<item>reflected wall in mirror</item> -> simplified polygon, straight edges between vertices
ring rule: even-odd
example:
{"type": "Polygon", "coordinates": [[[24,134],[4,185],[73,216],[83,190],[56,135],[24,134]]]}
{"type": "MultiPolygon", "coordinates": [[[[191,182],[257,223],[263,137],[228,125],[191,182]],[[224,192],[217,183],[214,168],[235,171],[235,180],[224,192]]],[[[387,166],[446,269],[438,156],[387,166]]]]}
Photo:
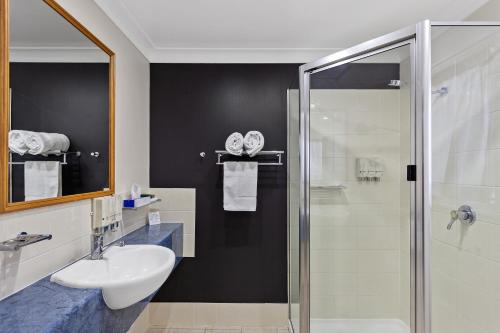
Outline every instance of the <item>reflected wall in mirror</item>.
{"type": "Polygon", "coordinates": [[[6,155],[4,178],[4,210],[15,210],[111,194],[114,187],[113,157],[114,113],[114,54],[84,27],[52,0],[10,0],[8,4],[8,47],[8,64],[3,89],[7,89],[8,105],[4,106],[3,115],[6,126],[3,148],[6,155]]]}

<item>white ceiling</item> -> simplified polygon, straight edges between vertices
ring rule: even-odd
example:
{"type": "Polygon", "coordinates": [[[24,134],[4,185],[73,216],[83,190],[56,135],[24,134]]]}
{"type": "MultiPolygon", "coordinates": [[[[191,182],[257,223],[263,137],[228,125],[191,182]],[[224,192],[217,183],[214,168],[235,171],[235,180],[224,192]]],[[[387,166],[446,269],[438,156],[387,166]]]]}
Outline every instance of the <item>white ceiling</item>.
{"type": "Polygon", "coordinates": [[[41,0],[24,0],[22,1],[11,1],[9,7],[10,45],[14,47],[95,47],[91,41],[50,7],[41,0]]]}
{"type": "Polygon", "coordinates": [[[482,5],[488,0],[266,0],[110,0],[94,0],[152,62],[299,62],[308,61],[335,51],[401,28],[424,19],[441,20],[462,20],[482,5]]]}
{"type": "Polygon", "coordinates": [[[15,62],[109,62],[109,57],[89,39],[44,2],[40,0],[23,0],[21,1],[10,1],[9,8],[9,35],[10,61],[15,62]]]}

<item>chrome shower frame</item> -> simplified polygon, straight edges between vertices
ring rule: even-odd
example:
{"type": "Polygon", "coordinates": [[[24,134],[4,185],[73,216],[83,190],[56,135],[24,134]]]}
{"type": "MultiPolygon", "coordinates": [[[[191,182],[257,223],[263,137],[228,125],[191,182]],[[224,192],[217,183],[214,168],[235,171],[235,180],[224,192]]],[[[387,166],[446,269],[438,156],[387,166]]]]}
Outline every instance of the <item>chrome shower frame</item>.
{"type": "Polygon", "coordinates": [[[411,184],[411,207],[410,211],[411,235],[410,247],[411,277],[411,302],[410,306],[411,314],[410,324],[412,333],[431,333],[431,284],[430,280],[431,258],[430,250],[431,232],[432,183],[431,172],[431,107],[432,89],[431,74],[432,70],[431,55],[431,30],[433,26],[471,26],[475,27],[486,26],[500,26],[500,22],[433,22],[426,20],[414,25],[374,39],[303,65],[299,68],[300,100],[300,203],[299,223],[300,271],[299,275],[300,313],[300,333],[310,333],[310,181],[309,177],[310,167],[310,152],[309,148],[310,134],[310,75],[314,73],[338,66],[406,45],[410,45],[411,61],[411,133],[411,160],[417,167],[417,180],[411,184]]]}

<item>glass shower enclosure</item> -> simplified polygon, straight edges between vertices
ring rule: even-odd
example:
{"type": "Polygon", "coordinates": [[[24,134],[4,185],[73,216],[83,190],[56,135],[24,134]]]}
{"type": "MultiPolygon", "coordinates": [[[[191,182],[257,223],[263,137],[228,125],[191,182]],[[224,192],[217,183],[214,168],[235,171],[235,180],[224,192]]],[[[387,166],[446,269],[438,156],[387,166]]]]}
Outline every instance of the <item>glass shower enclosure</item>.
{"type": "Polygon", "coordinates": [[[300,69],[300,90],[288,90],[289,246],[289,310],[291,327],[297,333],[408,333],[497,332],[499,325],[496,313],[500,308],[500,293],[496,282],[500,281],[500,134],[500,23],[470,22],[449,23],[425,21],[304,65],[300,69]]]}

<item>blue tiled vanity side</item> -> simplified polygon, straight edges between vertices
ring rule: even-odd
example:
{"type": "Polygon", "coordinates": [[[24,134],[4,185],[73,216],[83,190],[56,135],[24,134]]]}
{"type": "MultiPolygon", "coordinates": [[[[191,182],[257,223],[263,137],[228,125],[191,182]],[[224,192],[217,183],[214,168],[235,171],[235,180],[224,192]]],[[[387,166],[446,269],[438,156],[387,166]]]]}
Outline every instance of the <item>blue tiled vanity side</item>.
{"type": "MultiPolygon", "coordinates": [[[[50,282],[50,277],[46,277],[0,302],[0,333],[23,333],[44,332],[73,333],[79,332],[86,333],[126,333],[130,327],[151,300],[154,294],[127,308],[119,310],[111,310],[106,306],[100,289],[79,289],[69,288],[50,282]]],[[[182,239],[183,231],[182,224],[171,223],[152,226],[147,225],[121,238],[129,245],[138,244],[152,244],[164,246],[173,249],[177,256],[176,265],[180,262],[182,254],[182,239]]]]}

